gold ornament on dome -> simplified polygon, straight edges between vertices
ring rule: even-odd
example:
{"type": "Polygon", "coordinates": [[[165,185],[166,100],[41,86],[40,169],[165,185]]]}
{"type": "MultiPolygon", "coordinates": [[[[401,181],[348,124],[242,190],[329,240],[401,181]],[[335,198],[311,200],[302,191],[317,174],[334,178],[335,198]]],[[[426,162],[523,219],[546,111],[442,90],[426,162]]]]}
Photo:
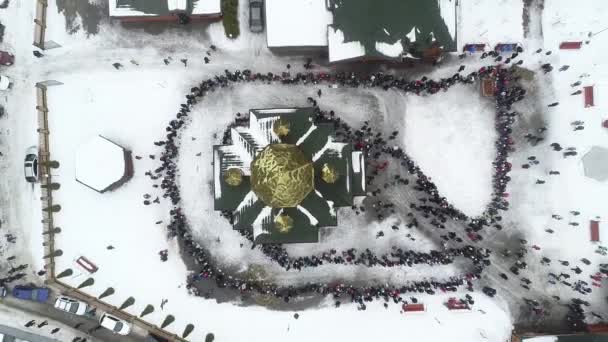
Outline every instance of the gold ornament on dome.
{"type": "Polygon", "coordinates": [[[288,135],[290,131],[290,124],[288,121],[281,119],[277,120],[273,123],[273,130],[276,135],[280,137],[283,137],[288,135]]]}
{"type": "Polygon", "coordinates": [[[251,164],[251,186],[254,193],[267,205],[274,208],[295,207],[301,203],[314,188],[314,168],[311,160],[307,158],[297,146],[289,144],[271,144],[264,148],[256,157],[251,164]]]}
{"type": "Polygon", "coordinates": [[[285,214],[280,214],[275,217],[274,224],[277,231],[284,234],[289,232],[293,228],[294,224],[293,220],[289,215],[285,214]]]}
{"type": "Polygon", "coordinates": [[[225,172],[224,176],[224,180],[228,185],[233,186],[239,186],[242,182],[243,178],[243,174],[241,170],[237,168],[230,168],[225,172]]]}
{"type": "Polygon", "coordinates": [[[335,167],[326,163],[322,166],[321,173],[321,179],[327,183],[332,184],[336,182],[339,178],[339,174],[335,167]]]}

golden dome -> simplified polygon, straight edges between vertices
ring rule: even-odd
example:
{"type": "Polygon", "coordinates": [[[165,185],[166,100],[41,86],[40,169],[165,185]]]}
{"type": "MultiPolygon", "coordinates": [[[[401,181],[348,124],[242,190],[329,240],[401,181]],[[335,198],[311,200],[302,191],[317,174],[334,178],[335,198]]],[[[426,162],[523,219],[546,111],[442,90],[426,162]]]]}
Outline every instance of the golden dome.
{"type": "Polygon", "coordinates": [[[322,166],[321,173],[321,178],[327,183],[332,184],[336,182],[339,178],[339,174],[335,167],[326,163],[322,166]]]}
{"type": "Polygon", "coordinates": [[[288,121],[281,119],[277,120],[273,123],[273,130],[276,135],[280,137],[283,137],[288,135],[290,131],[290,124],[288,121]]]}
{"type": "Polygon", "coordinates": [[[224,174],[224,180],[228,185],[233,186],[239,186],[242,182],[242,180],[243,174],[241,170],[237,168],[229,168],[224,174]]]}
{"type": "Polygon", "coordinates": [[[266,147],[259,153],[251,164],[251,186],[254,193],[267,205],[274,208],[291,207],[295,207],[303,201],[306,197],[314,188],[314,170],[312,162],[303,153],[297,146],[289,144],[271,144],[266,147]]]}
{"type": "Polygon", "coordinates": [[[276,215],[274,222],[275,228],[281,233],[288,233],[293,227],[293,219],[288,215],[286,214],[276,215]]]}

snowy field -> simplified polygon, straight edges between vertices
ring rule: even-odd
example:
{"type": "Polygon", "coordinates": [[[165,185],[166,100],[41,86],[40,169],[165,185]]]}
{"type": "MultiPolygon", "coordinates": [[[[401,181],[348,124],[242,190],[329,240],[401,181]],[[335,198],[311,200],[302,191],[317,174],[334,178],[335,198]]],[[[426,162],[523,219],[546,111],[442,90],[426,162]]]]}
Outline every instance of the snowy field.
{"type": "Polygon", "coordinates": [[[494,143],[497,137],[494,126],[495,110],[493,101],[489,99],[481,99],[476,87],[455,86],[446,92],[435,96],[425,97],[409,96],[406,105],[404,141],[406,151],[436,185],[440,193],[447,198],[454,207],[471,217],[476,217],[483,213],[491,199],[492,178],[494,170],[492,166],[495,156],[494,143]],[[454,171],[446,173],[446,168],[454,171]]]}
{"type": "MultiPolygon", "coordinates": [[[[143,205],[144,195],[159,196],[144,173],[156,167],[160,150],[151,143],[163,139],[167,122],[172,119],[189,88],[198,81],[230,68],[282,72],[286,63],[301,65],[302,58],[272,56],[266,49],[264,35],[252,35],[242,26],[242,36],[236,41],[225,40],[221,23],[213,23],[203,34],[171,29],[158,36],[104,22],[99,33],[88,38],[81,32],[69,36],[53,1],[49,2],[49,37],[64,46],[47,52],[45,60],[31,57],[33,6],[27,2],[11,1],[7,16],[0,19],[7,28],[3,47],[19,55],[18,63],[6,72],[16,81],[9,95],[0,98],[10,116],[0,119],[2,224],[19,236],[16,244],[4,246],[2,256],[17,254],[19,262],[31,264],[31,276],[42,267],[39,189],[22,182],[22,151],[36,143],[34,82],[53,78],[65,84],[49,90],[52,157],[62,165],[53,175],[62,187],[55,195],[63,210],[55,216],[62,233],[57,236],[57,244],[65,254],[57,260],[57,273],[72,267],[76,275],[63,280],[76,287],[89,276],[76,268],[74,260],[84,255],[99,266],[94,285],[82,290],[96,296],[112,286],[117,293],[103,299],[117,307],[132,295],[136,302],[125,311],[138,316],[149,303],[157,310],[144,319],[159,326],[169,313],[177,319],[165,329],[180,335],[189,322],[196,326],[189,340],[202,341],[207,333],[214,333],[218,341],[240,341],[246,338],[293,341],[339,339],[354,341],[389,340],[401,335],[409,339],[432,341],[507,341],[513,320],[525,319],[519,311],[522,297],[545,298],[558,294],[564,302],[579,295],[566,285],[547,285],[547,272],[568,272],[577,264],[586,272],[575,278],[587,280],[607,258],[593,252],[598,245],[589,242],[589,220],[608,218],[608,209],[603,200],[608,192],[608,185],[585,177],[580,159],[592,146],[608,147],[607,132],[600,123],[608,118],[605,91],[608,87],[608,32],[590,36],[604,28],[608,4],[596,0],[582,3],[560,0],[546,2],[542,15],[533,22],[543,26],[524,38],[521,1],[464,1],[458,11],[459,48],[465,43],[517,42],[554,51],[551,55],[524,53],[524,66],[538,72],[540,64],[550,62],[557,69],[549,74],[536,73],[527,102],[517,105],[522,114],[514,130],[516,152],[508,159],[513,165],[509,187],[511,209],[503,215],[503,231],[488,230],[483,242],[499,250],[503,242],[521,236],[542,249],[529,251],[529,268],[521,274],[533,280],[532,291],[524,291],[515,276],[504,282],[497,277],[499,271],[508,273],[508,266],[498,261],[485,275],[499,291],[495,300],[474,292],[475,309],[467,314],[454,314],[442,305],[447,296],[416,296],[427,305],[427,313],[404,316],[397,305],[369,304],[366,312],[358,312],[353,304],[334,309],[331,299],[293,319],[293,312],[281,312],[194,297],[184,288],[188,272],[174,240],[167,240],[165,227],[157,221],[168,222],[169,203],[143,205]],[[99,194],[74,181],[74,156],[78,146],[100,133],[142,157],[134,161],[135,177],[113,193],[99,194]],[[596,85],[596,107],[584,109],[582,96],[570,96],[572,83],[581,80],[581,86],[596,85]],[[544,142],[531,147],[522,136],[544,125],[547,129],[544,142]],[[590,40],[580,51],[558,51],[557,47],[562,40],[590,40]],[[549,148],[551,142],[577,147],[578,156],[567,158],[549,148]],[[209,65],[202,64],[201,56],[213,42],[218,48],[209,65]],[[533,154],[541,163],[528,169],[520,168],[533,154]],[[584,131],[573,131],[570,121],[584,120],[584,131]],[[169,249],[169,261],[161,262],[157,252],[169,249]],[[553,260],[550,266],[541,266],[538,261],[545,255],[553,260]],[[116,61],[125,65],[120,71],[111,67],[116,61]],[[570,267],[561,266],[556,260],[570,260],[570,267]],[[548,176],[549,170],[560,170],[561,176],[548,176]],[[589,267],[578,261],[583,257],[592,261],[589,267]],[[561,65],[570,65],[568,70],[557,72],[561,65]],[[161,60],[173,56],[168,67],[161,60]],[[559,221],[551,218],[554,213],[565,218],[559,221]],[[188,57],[188,68],[178,61],[188,57]],[[547,181],[542,185],[534,184],[538,178],[547,181]],[[559,100],[557,108],[545,106],[559,100]],[[169,301],[160,309],[161,299],[169,301]]],[[[494,105],[479,98],[478,89],[458,86],[432,97],[405,96],[394,91],[324,89],[318,105],[325,110],[334,110],[356,128],[367,118],[382,132],[401,131],[395,144],[402,145],[456,208],[471,216],[482,212],[490,197],[494,134],[494,105]]],[[[246,112],[249,108],[304,105],[317,88],[246,85],[224,90],[216,99],[195,107],[196,114],[182,137],[181,176],[182,192],[185,207],[197,238],[225,263],[245,270],[248,266],[269,263],[257,249],[251,250],[240,235],[210,207],[210,147],[236,112],[246,112]]],[[[287,251],[296,256],[355,246],[379,252],[394,244],[423,252],[440,247],[422,231],[404,229],[403,211],[381,223],[367,222],[347,207],[338,212],[340,226],[322,231],[322,244],[289,246],[287,251]],[[396,233],[389,228],[393,223],[402,227],[396,233]],[[387,235],[374,239],[380,229],[387,235]]],[[[407,280],[449,276],[461,272],[457,264],[426,269],[422,266],[392,270],[345,267],[286,272],[276,266],[267,266],[273,280],[282,284],[316,281],[369,279],[375,282],[399,283],[407,280]]],[[[451,62],[431,72],[430,77],[451,76],[462,62],[470,70],[492,61],[469,57],[451,62]]],[[[587,297],[594,312],[605,314],[604,289],[597,289],[587,297]]],[[[241,23],[247,23],[246,6],[241,6],[241,23]]],[[[404,204],[414,194],[402,194],[404,204]]]]}

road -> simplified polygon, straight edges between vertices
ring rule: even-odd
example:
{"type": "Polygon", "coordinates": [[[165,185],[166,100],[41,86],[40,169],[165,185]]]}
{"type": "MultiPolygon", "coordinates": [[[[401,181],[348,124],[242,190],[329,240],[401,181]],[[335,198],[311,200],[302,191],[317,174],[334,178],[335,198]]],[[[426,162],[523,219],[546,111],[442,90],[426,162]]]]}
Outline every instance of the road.
{"type": "Polygon", "coordinates": [[[95,314],[91,317],[78,316],[55,309],[52,304],[54,300],[44,303],[29,301],[19,300],[13,297],[8,296],[0,299],[0,305],[4,305],[21,311],[25,313],[36,314],[67,325],[73,327],[80,323],[78,330],[83,332],[82,337],[93,337],[102,341],[123,342],[141,342],[145,337],[137,335],[136,331],[127,336],[123,336],[117,335],[104,328],[100,328],[92,332],[88,332],[98,326],[98,321],[99,313],[95,314]]]}

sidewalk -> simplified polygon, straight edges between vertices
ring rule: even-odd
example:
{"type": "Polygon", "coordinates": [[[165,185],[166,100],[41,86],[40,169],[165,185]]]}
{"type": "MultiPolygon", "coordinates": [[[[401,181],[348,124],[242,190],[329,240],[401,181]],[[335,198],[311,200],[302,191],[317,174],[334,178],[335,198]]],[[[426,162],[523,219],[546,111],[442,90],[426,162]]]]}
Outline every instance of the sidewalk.
{"type": "MultiPolygon", "coordinates": [[[[0,333],[12,336],[21,340],[26,340],[32,342],[62,342],[56,339],[52,339],[42,336],[38,335],[11,327],[0,324],[0,333]]],[[[4,336],[5,340],[8,336],[4,336]]]]}

